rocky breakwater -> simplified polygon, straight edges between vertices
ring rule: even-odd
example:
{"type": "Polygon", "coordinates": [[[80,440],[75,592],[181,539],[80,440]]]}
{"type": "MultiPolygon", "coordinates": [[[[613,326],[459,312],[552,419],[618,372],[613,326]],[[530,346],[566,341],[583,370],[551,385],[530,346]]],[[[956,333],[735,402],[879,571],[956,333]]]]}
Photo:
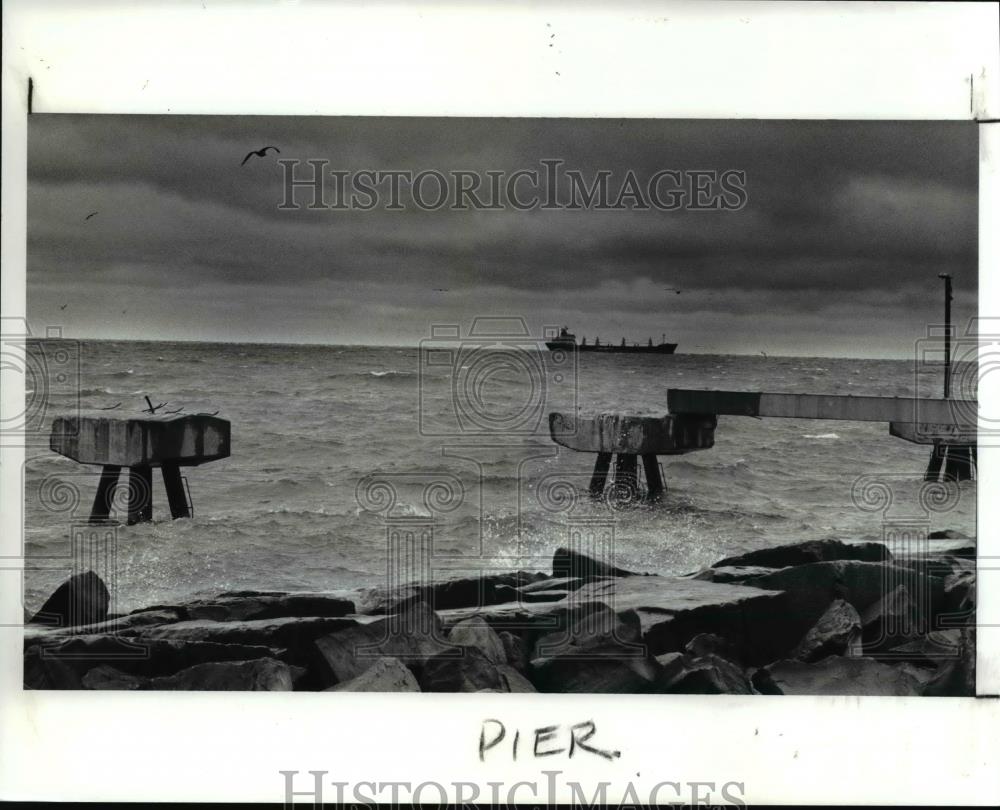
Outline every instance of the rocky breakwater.
{"type": "Polygon", "coordinates": [[[680,577],[635,573],[563,548],[555,551],[550,571],[507,573],[387,588],[301,593],[241,591],[176,604],[151,606],[125,615],[108,615],[108,592],[93,572],[72,577],[57,590],[25,627],[24,687],[44,689],[658,693],[870,695],[974,695],[975,550],[972,542],[958,539],[936,552],[895,560],[883,544],[822,540],[760,550],[718,561],[707,569],[680,577]]]}

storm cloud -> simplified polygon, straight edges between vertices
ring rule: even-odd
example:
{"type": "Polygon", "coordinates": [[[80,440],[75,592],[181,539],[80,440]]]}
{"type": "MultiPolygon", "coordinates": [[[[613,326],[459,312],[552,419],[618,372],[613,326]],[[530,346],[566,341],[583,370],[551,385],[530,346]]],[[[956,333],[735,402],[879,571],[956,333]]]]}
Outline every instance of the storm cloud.
{"type": "Polygon", "coordinates": [[[581,334],[642,340],[665,333],[685,350],[912,357],[914,341],[941,319],[940,272],[954,274],[958,323],[974,314],[976,305],[978,145],[975,124],[958,122],[906,122],[118,116],[32,115],[29,128],[28,207],[28,308],[32,323],[58,324],[77,337],[415,344],[437,323],[467,323],[477,315],[522,315],[533,328],[565,323],[581,334]],[[280,159],[325,160],[335,170],[472,172],[542,170],[542,160],[556,160],[590,178],[607,169],[617,183],[631,170],[642,180],[662,170],[745,171],[746,205],[737,211],[647,210],[384,210],[282,210],[283,172],[274,152],[239,165],[245,154],[268,143],[280,147],[280,159]]]}

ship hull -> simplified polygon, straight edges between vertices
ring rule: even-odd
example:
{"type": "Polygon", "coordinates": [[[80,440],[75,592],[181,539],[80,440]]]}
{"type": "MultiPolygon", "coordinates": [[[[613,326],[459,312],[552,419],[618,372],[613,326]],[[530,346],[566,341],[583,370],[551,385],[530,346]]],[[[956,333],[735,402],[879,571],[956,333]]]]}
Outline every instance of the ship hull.
{"type": "Polygon", "coordinates": [[[582,352],[617,353],[656,354],[674,354],[678,344],[667,343],[651,346],[644,346],[596,345],[592,344],[584,345],[577,345],[573,342],[563,341],[550,341],[546,343],[547,348],[553,351],[559,350],[568,351],[576,350],[582,352]]]}

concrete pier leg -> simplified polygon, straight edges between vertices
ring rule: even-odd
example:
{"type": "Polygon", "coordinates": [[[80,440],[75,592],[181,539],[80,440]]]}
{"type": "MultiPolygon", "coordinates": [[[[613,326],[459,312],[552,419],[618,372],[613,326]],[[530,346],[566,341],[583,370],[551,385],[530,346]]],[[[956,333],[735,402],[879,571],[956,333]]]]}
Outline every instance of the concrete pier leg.
{"type": "Polygon", "coordinates": [[[147,465],[129,467],[129,477],[128,525],[133,525],[137,523],[150,521],[152,517],[152,468],[147,465]]]}
{"type": "Polygon", "coordinates": [[[162,474],[166,490],[169,507],[173,519],[190,517],[190,513],[179,468],[176,464],[163,463],[162,468],[162,474]]]}
{"type": "Polygon", "coordinates": [[[109,520],[112,502],[120,474],[120,467],[115,465],[104,465],[102,471],[89,520],[90,523],[99,523],[109,520]]]}
{"type": "Polygon", "coordinates": [[[946,447],[939,444],[935,444],[932,450],[929,462],[924,478],[925,481],[938,481],[944,464],[946,447]]]}
{"type": "Polygon", "coordinates": [[[970,480],[972,477],[972,462],[970,450],[968,446],[957,445],[949,447],[946,459],[945,475],[957,481],[970,480]]]}
{"type": "Polygon", "coordinates": [[[633,454],[617,453],[616,458],[615,481],[616,487],[621,486],[628,487],[629,493],[632,498],[637,491],[637,456],[633,454]]]}
{"type": "Polygon", "coordinates": [[[612,454],[602,452],[597,454],[593,475],[590,482],[589,491],[591,496],[597,498],[601,497],[604,491],[606,484],[612,456],[612,454]]]}
{"type": "Polygon", "coordinates": [[[649,500],[658,500],[664,493],[664,488],[656,454],[644,454],[642,457],[647,485],[647,492],[649,500]]]}

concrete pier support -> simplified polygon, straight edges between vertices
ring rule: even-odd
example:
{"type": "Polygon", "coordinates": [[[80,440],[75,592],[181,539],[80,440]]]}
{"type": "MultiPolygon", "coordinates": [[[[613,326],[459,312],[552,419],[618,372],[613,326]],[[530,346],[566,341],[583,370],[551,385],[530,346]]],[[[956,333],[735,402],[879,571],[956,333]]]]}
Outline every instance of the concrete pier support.
{"type": "Polygon", "coordinates": [[[590,495],[594,497],[599,497],[603,494],[606,484],[613,453],[609,453],[599,452],[597,456],[594,469],[589,488],[590,495]]]}
{"type": "Polygon", "coordinates": [[[697,414],[669,415],[665,417],[644,417],[615,414],[604,414],[588,419],[552,413],[550,417],[550,432],[555,443],[580,452],[592,452],[597,456],[589,487],[590,495],[596,498],[602,497],[607,485],[612,457],[615,461],[614,484],[618,501],[635,502],[639,495],[638,458],[642,458],[647,498],[652,501],[660,500],[666,494],[657,455],[677,455],[713,447],[716,416],[697,414]]]}
{"type": "Polygon", "coordinates": [[[178,464],[164,463],[161,469],[172,519],[190,517],[190,512],[178,464]]]}
{"type": "Polygon", "coordinates": [[[91,523],[100,523],[109,520],[113,499],[120,475],[121,468],[116,465],[105,465],[102,470],[89,521],[91,523]]]}
{"type": "Polygon", "coordinates": [[[128,525],[150,521],[152,517],[152,468],[148,465],[137,465],[129,468],[128,493],[128,525]]]}
{"type": "Polygon", "coordinates": [[[172,518],[190,517],[191,511],[180,470],[184,466],[194,466],[230,456],[230,422],[210,415],[194,414],[179,416],[109,417],[102,415],[60,417],[54,420],[50,437],[50,448],[55,452],[84,464],[101,465],[102,470],[90,517],[91,524],[108,521],[122,468],[128,468],[127,524],[132,525],[153,519],[153,468],[160,466],[172,518]]]}
{"type": "Polygon", "coordinates": [[[647,488],[647,495],[650,501],[654,501],[658,500],[664,496],[665,490],[660,472],[659,464],[655,454],[644,454],[642,457],[647,488]]]}
{"type": "Polygon", "coordinates": [[[630,501],[637,498],[638,492],[637,456],[633,454],[620,453],[616,455],[615,474],[615,485],[620,497],[624,497],[630,501]]]}

